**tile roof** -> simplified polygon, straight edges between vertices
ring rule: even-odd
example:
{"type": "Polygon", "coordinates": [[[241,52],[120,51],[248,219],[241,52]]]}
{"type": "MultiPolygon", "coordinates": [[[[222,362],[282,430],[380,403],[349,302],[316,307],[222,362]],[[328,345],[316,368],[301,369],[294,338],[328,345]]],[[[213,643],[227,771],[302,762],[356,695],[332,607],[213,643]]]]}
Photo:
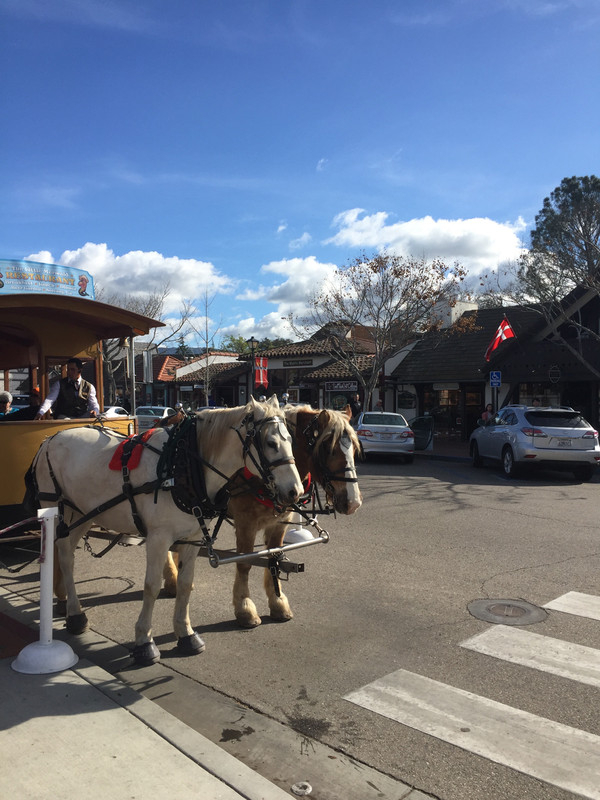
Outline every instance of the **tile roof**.
{"type": "MultiPolygon", "coordinates": [[[[153,354],[152,359],[152,364],[153,382],[172,382],[175,378],[175,373],[176,369],[184,365],[184,362],[174,356],[158,354],[153,354]]],[[[135,354],[135,373],[137,382],[143,382],[143,357],[141,353],[135,354]]]]}
{"type": "Polygon", "coordinates": [[[157,356],[153,358],[153,372],[156,381],[174,381],[176,369],[184,365],[185,362],[173,356],[169,355],[167,356],[157,356]]]}
{"type": "MultiPolygon", "coordinates": [[[[312,381],[331,380],[352,379],[356,377],[348,368],[344,363],[331,360],[312,371],[302,376],[302,379],[312,381]]],[[[371,355],[356,356],[356,361],[361,373],[370,371],[373,359],[371,355]]]]}
{"type": "MultiPolygon", "coordinates": [[[[319,336],[316,335],[307,340],[260,351],[260,355],[269,358],[302,356],[307,355],[328,355],[330,351],[328,344],[328,337],[323,335],[319,336]]],[[[361,327],[361,336],[354,338],[354,346],[358,352],[367,353],[372,352],[372,344],[370,340],[362,336],[362,331],[368,330],[361,327]]]]}
{"type": "MultiPolygon", "coordinates": [[[[209,379],[218,375],[220,382],[227,379],[232,378],[249,371],[251,365],[247,362],[227,362],[212,364],[209,367],[209,379]]],[[[203,383],[206,375],[206,366],[194,371],[195,372],[188,373],[178,379],[178,384],[197,383],[203,383]]]]}

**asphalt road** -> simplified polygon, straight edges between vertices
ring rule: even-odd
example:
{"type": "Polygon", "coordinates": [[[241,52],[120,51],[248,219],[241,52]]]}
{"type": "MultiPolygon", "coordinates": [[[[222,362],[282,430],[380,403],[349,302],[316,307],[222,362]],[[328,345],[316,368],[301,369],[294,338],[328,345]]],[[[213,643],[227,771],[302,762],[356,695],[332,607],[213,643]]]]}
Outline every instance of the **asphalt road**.
{"type": "MultiPolygon", "coordinates": [[[[600,620],[550,609],[541,622],[520,626],[497,625],[474,617],[467,606],[476,599],[523,600],[540,607],[570,592],[599,596],[598,478],[580,485],[569,474],[545,473],[508,482],[494,469],[474,470],[469,464],[421,458],[411,466],[384,459],[360,465],[359,476],[365,504],[354,516],[319,520],[331,535],[331,543],[303,549],[295,559],[305,562],[305,574],[292,575],[285,588],[296,617],[286,624],[269,621],[260,570],[251,571],[251,587],[264,624],[253,630],[240,630],[233,619],[231,599],[234,566],[211,568],[205,559],[198,559],[191,610],[194,625],[207,644],[203,655],[179,657],[171,631],[172,599],[159,599],[154,618],[154,635],[163,657],[160,665],[140,669],[131,665],[123,646],[130,648],[142,593],[145,547],[116,548],[99,560],[80,550],[76,558],[77,584],[93,630],[80,646],[92,653],[104,637],[115,646],[102,649],[100,664],[280,784],[311,779],[314,797],[324,800],[404,796],[392,779],[444,800],[547,800],[600,795],[570,780],[569,748],[580,730],[592,734],[585,743],[600,764],[600,719],[597,686],[463,647],[465,641],[491,630],[534,634],[600,651],[600,620]],[[390,675],[403,686],[415,677],[431,679],[416,701],[415,719],[402,711],[392,719],[345,698],[390,675]],[[501,704],[485,724],[479,705],[459,721],[451,710],[442,711],[461,743],[444,740],[443,725],[427,729],[429,708],[438,689],[445,701],[449,688],[471,693],[459,696],[458,707],[468,709],[471,695],[501,704]],[[541,741],[541,756],[534,746],[540,717],[562,725],[550,734],[557,756],[541,741]],[[527,713],[535,732],[523,734],[523,719],[504,715],[504,706],[527,713]],[[488,723],[489,735],[484,747],[479,734],[488,723]],[[506,739],[516,752],[506,755],[506,739]],[[501,756],[487,753],[497,745],[501,756]]],[[[34,565],[2,582],[34,601],[37,588],[34,565]]],[[[228,546],[233,537],[225,532],[218,545],[228,546]]]]}

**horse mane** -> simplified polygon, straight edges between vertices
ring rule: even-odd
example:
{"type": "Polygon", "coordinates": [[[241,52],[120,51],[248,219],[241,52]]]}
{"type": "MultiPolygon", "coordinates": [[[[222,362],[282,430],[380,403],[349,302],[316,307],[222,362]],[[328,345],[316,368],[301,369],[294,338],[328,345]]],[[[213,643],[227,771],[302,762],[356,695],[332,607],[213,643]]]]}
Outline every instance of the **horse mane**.
{"type": "Polygon", "coordinates": [[[202,443],[203,449],[212,451],[216,447],[223,444],[223,438],[227,436],[233,428],[238,427],[248,415],[252,414],[259,410],[258,419],[267,419],[281,414],[275,406],[257,402],[251,402],[244,406],[229,408],[213,408],[195,412],[195,417],[199,420],[198,433],[198,441],[202,443]]]}

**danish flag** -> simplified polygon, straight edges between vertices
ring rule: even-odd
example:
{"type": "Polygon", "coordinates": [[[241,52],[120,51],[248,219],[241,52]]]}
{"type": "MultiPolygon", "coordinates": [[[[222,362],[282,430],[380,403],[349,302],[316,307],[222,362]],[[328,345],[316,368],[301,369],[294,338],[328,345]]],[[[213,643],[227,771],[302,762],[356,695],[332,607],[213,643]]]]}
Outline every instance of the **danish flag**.
{"type": "Polygon", "coordinates": [[[267,373],[268,367],[268,359],[265,357],[255,357],[255,386],[268,386],[268,377],[267,373]]]}
{"type": "Polygon", "coordinates": [[[504,340],[511,338],[517,338],[511,326],[506,317],[504,317],[486,351],[484,360],[489,361],[492,354],[504,340]]]}

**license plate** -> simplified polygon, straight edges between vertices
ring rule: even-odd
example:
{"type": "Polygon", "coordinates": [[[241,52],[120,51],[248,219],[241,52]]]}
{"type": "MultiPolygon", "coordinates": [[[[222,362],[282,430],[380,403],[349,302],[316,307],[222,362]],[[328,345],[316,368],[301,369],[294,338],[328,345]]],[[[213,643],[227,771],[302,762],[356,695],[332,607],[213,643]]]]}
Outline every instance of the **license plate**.
{"type": "Polygon", "coordinates": [[[381,440],[390,440],[392,437],[393,436],[389,433],[380,433],[379,435],[381,440]]]}
{"type": "Polygon", "coordinates": [[[571,447],[571,439],[558,439],[557,442],[559,448],[566,448],[571,447]]]}

